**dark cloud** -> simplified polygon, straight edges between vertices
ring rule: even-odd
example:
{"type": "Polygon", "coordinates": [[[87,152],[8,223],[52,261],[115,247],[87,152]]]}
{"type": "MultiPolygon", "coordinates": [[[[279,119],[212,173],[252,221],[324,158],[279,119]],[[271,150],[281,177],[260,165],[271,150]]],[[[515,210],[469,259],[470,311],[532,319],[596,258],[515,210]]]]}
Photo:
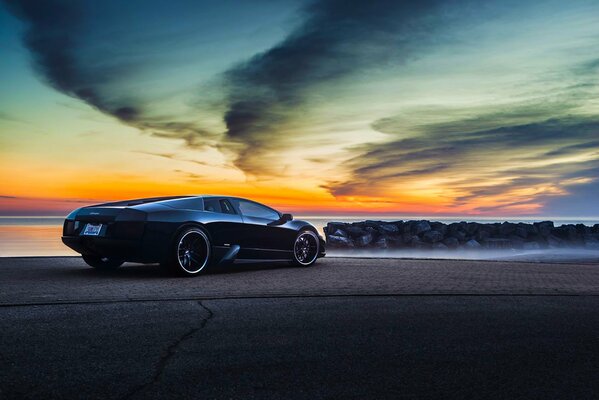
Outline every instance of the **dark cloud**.
{"type": "MultiPolygon", "coordinates": [[[[599,161],[599,141],[595,140],[599,134],[599,119],[586,117],[571,116],[530,123],[476,131],[467,123],[471,120],[476,128],[481,120],[494,120],[485,115],[481,117],[452,123],[436,124],[421,127],[418,136],[405,138],[383,143],[362,145],[355,148],[357,155],[344,164],[351,172],[351,178],[345,182],[334,181],[326,187],[334,194],[339,196],[372,193],[394,184],[401,184],[402,180],[422,177],[445,178],[453,181],[453,189],[459,189],[469,194],[453,199],[456,206],[521,189],[527,189],[537,185],[548,185],[558,192],[573,179],[597,179],[594,167],[599,161]],[[589,161],[584,159],[560,161],[559,157],[583,155],[590,152],[598,155],[589,161]],[[484,180],[500,179],[503,183],[490,186],[484,180]]],[[[514,120],[513,115],[505,115],[506,121],[514,120]]],[[[514,198],[514,205],[526,203],[514,198]]],[[[530,202],[539,200],[533,195],[530,202]]],[[[505,203],[501,207],[509,207],[511,203],[505,203]]]]}
{"type": "Polygon", "coordinates": [[[594,141],[579,143],[561,147],[550,151],[545,154],[545,155],[550,157],[555,156],[563,156],[578,153],[582,150],[582,151],[586,150],[590,150],[599,151],[599,140],[594,141]]]}
{"type": "Polygon", "coordinates": [[[125,104],[118,100],[109,100],[103,97],[98,88],[109,78],[94,68],[87,68],[77,54],[79,42],[84,35],[83,26],[85,22],[85,14],[81,8],[82,3],[65,0],[50,0],[46,1],[26,0],[19,1],[11,0],[4,0],[10,11],[27,24],[27,28],[24,36],[24,43],[32,53],[35,67],[50,85],[61,92],[80,99],[101,111],[114,116],[124,121],[129,121],[139,114],[139,110],[133,105],[125,104]]]}
{"type": "Polygon", "coordinates": [[[200,180],[205,180],[208,176],[206,175],[198,174],[190,172],[177,169],[173,171],[181,175],[188,181],[194,182],[200,180]]]}
{"type": "Polygon", "coordinates": [[[381,67],[405,62],[418,54],[426,44],[433,44],[433,33],[452,19],[452,13],[448,11],[441,13],[438,8],[447,3],[433,0],[413,1],[384,0],[365,1],[326,0],[311,2],[303,11],[303,22],[281,43],[228,71],[225,75],[229,91],[228,108],[224,116],[228,138],[238,153],[236,163],[242,170],[260,175],[270,168],[263,158],[265,154],[277,149],[285,139],[287,123],[292,119],[301,119],[305,96],[317,86],[350,76],[358,71],[377,66],[381,67]]]}
{"type": "Polygon", "coordinates": [[[135,151],[135,153],[147,155],[149,155],[162,158],[171,159],[169,160],[177,159],[176,155],[173,153],[162,153],[143,151],[135,151]]]}
{"type": "MultiPolygon", "coordinates": [[[[122,122],[157,136],[184,140],[191,147],[199,148],[214,140],[216,135],[203,129],[194,122],[180,121],[174,116],[149,114],[142,97],[143,93],[131,93],[126,83],[128,79],[132,79],[143,63],[143,57],[136,55],[135,49],[129,48],[122,43],[123,37],[112,37],[99,43],[97,38],[93,39],[92,29],[95,16],[90,3],[65,0],[3,0],[11,12],[26,24],[23,40],[32,55],[35,69],[50,86],[65,94],[83,101],[98,110],[114,117],[122,122]]],[[[139,40],[139,46],[143,47],[146,43],[139,40]]]]}
{"type": "Polygon", "coordinates": [[[416,133],[443,132],[447,134],[455,133],[460,134],[492,129],[497,127],[518,125],[533,121],[546,120],[548,115],[555,114],[557,109],[560,115],[580,104],[573,99],[563,99],[551,101],[546,99],[539,101],[530,101],[510,104],[506,106],[480,107],[474,107],[466,109],[457,109],[438,107],[423,107],[419,109],[374,121],[371,126],[374,130],[392,135],[405,135],[411,133],[406,131],[406,127],[410,126],[416,133]],[[431,120],[437,116],[441,116],[448,121],[435,123],[431,120]]]}

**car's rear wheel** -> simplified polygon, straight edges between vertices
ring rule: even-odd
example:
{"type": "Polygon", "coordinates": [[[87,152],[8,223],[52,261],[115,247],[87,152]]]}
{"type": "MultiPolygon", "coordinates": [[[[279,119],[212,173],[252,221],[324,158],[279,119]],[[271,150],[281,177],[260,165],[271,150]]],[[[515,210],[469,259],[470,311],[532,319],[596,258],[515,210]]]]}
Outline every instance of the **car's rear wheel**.
{"type": "Polygon", "coordinates": [[[201,228],[195,227],[184,229],[177,237],[172,248],[169,266],[171,270],[181,275],[188,276],[194,276],[206,271],[209,267],[211,254],[211,246],[209,237],[201,228]]]}
{"type": "Polygon", "coordinates": [[[293,261],[296,265],[305,266],[310,266],[316,262],[319,252],[319,247],[320,245],[318,236],[313,231],[307,230],[299,232],[294,243],[293,252],[293,261]]]}
{"type": "Polygon", "coordinates": [[[90,266],[97,269],[102,270],[115,270],[121,266],[125,262],[121,259],[109,257],[105,257],[94,255],[85,255],[85,254],[81,256],[85,262],[90,266]]]}

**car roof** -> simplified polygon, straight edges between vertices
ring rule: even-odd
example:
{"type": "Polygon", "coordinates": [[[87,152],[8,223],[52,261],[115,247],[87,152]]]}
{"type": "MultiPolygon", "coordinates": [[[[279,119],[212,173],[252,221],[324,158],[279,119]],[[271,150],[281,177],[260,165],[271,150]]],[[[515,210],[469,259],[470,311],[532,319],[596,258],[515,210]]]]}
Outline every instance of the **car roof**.
{"type": "Polygon", "coordinates": [[[205,194],[201,195],[197,195],[193,196],[190,197],[203,198],[223,198],[238,199],[252,201],[256,201],[245,198],[227,195],[226,195],[205,194]]]}

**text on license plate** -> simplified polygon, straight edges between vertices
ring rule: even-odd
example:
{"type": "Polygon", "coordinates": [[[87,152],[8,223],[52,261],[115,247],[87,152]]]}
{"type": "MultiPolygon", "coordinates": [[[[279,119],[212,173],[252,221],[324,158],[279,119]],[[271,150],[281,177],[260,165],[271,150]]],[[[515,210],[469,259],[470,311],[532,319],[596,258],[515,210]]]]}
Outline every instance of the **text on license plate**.
{"type": "Polygon", "coordinates": [[[95,236],[99,235],[102,227],[102,224],[92,224],[88,223],[85,227],[83,233],[83,235],[91,235],[95,236]]]}

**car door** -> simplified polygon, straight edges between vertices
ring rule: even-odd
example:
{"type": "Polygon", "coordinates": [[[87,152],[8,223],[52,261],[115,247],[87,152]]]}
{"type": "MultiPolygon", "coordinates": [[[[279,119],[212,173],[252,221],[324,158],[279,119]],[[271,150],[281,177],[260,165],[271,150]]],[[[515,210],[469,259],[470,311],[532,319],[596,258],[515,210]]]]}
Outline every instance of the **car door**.
{"type": "Polygon", "coordinates": [[[286,246],[281,239],[281,230],[273,224],[279,220],[281,216],[277,211],[258,203],[252,201],[241,199],[232,199],[233,203],[241,215],[243,222],[242,239],[244,254],[251,258],[286,258],[286,255],[281,253],[287,251],[289,246],[286,246]]]}
{"type": "Polygon", "coordinates": [[[240,231],[243,231],[243,222],[242,218],[227,199],[215,197],[208,197],[204,199],[204,213],[202,218],[210,234],[213,241],[213,245],[226,247],[240,243],[241,239],[240,231]]]}

